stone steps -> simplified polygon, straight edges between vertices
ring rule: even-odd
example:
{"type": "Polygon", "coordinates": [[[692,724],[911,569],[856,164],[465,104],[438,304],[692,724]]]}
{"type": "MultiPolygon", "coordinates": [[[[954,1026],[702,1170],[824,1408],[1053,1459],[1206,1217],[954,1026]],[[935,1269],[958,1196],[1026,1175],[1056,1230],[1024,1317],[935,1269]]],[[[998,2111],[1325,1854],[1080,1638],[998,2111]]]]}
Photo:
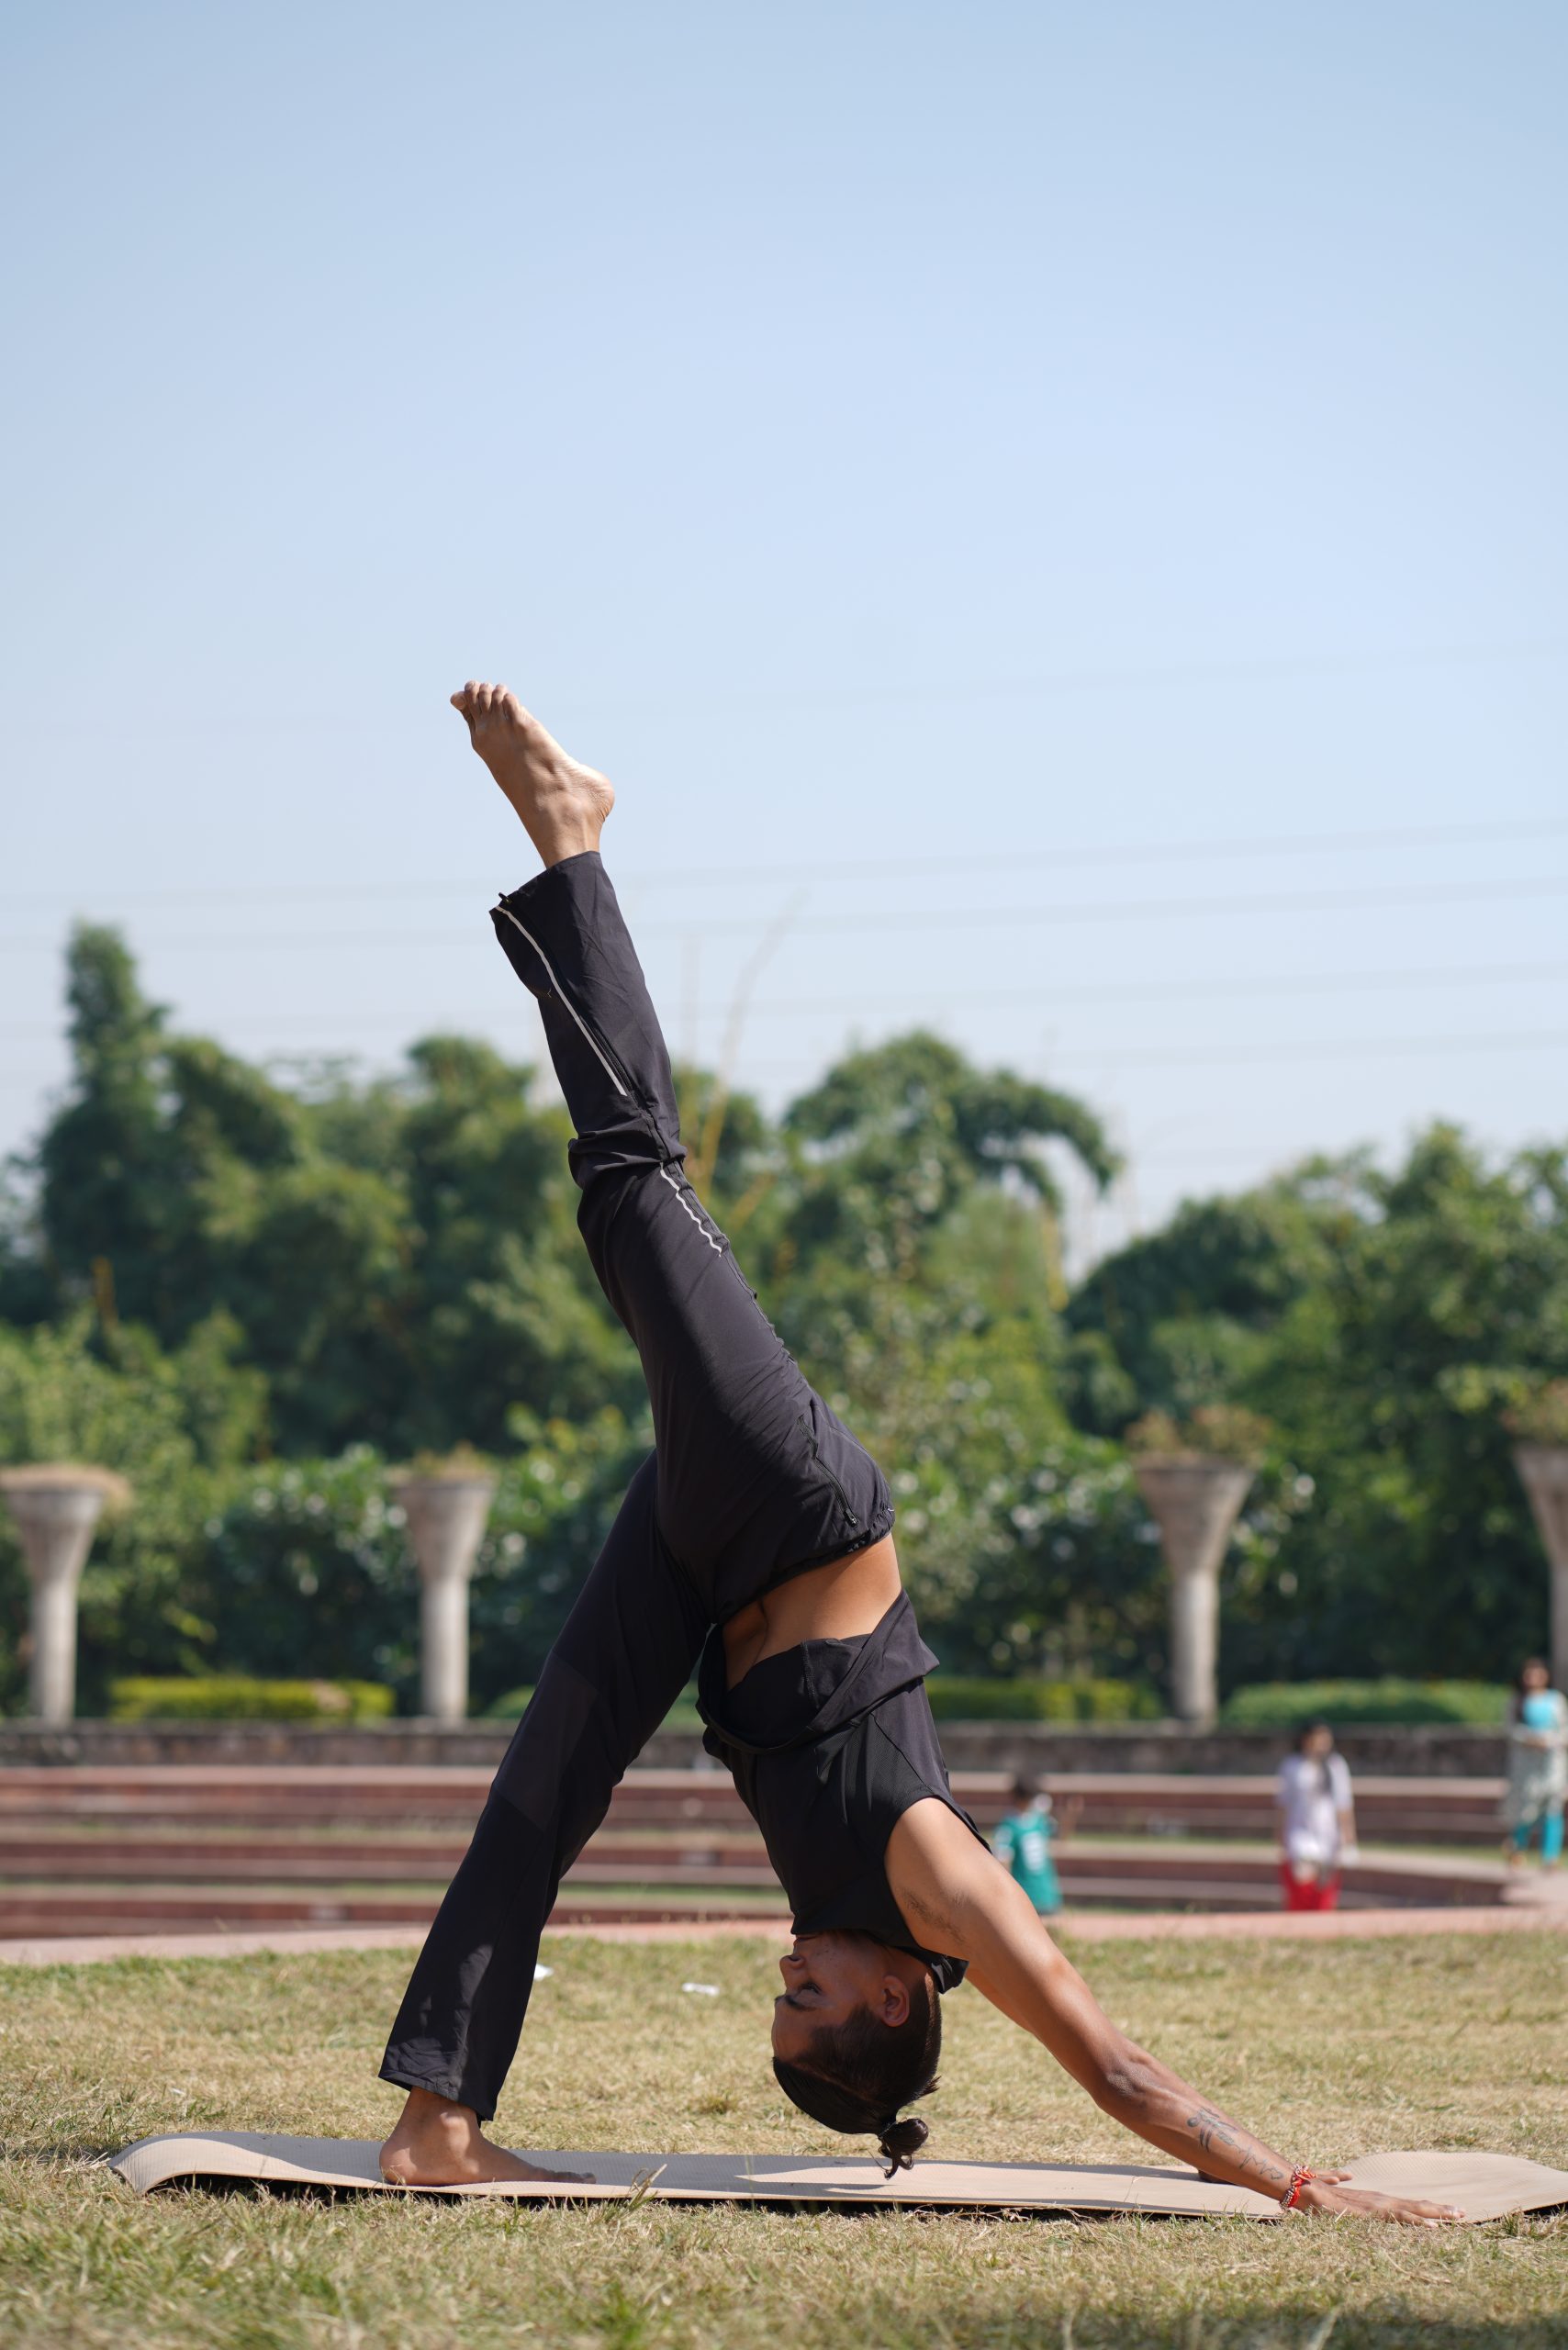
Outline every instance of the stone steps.
{"type": "MultiPolygon", "coordinates": [[[[46,1829],[62,1822],[218,1825],[257,1828],[386,1824],[407,1830],[473,1823],[487,1794],[491,1773],[466,1766],[173,1765],[0,1768],[0,1827],[46,1829]]],[[[1059,1803],[1078,1802],[1086,1832],[1268,1838],[1273,1830],[1272,1777],[1081,1772],[1046,1774],[1044,1784],[1059,1803]]],[[[1361,1834],[1374,1841],[1496,1844],[1503,1781],[1492,1778],[1403,1779],[1366,1774],[1355,1782],[1361,1834]]],[[[634,1770],[616,1791],[610,1817],[614,1828],[749,1829],[749,1820],[726,1774],[715,1770],[634,1770]]],[[[956,1771],[953,1792],[984,1826],[1002,1817],[1010,1783],[1004,1774],[956,1771]]]]}
{"type": "MultiPolygon", "coordinates": [[[[425,1926],[462,1855],[491,1774],[469,1766],[0,1766],[0,1936],[121,1935],[139,1930],[218,1930],[289,1925],[425,1926]]],[[[1278,1907],[1271,1778],[1079,1773],[1051,1782],[1058,1798],[1082,1804],[1081,1825],[1058,1856],[1065,1897],[1073,1908],[1258,1911],[1278,1907]]],[[[786,1907],[757,1835],[726,1775],[712,1769],[629,1773],[600,1830],[565,1882],[555,1924],[767,1918],[786,1907]]],[[[1494,1906],[1529,1897],[1495,1860],[1373,1852],[1346,1876],[1343,1904],[1362,1909],[1494,1906]]],[[[1409,1840],[1495,1841],[1495,1782],[1367,1779],[1356,1787],[1362,1835],[1384,1841],[1391,1820],[1409,1840]]],[[[1001,1817],[1010,1783],[1001,1773],[955,1773],[954,1792],[985,1826],[1001,1817]]]]}

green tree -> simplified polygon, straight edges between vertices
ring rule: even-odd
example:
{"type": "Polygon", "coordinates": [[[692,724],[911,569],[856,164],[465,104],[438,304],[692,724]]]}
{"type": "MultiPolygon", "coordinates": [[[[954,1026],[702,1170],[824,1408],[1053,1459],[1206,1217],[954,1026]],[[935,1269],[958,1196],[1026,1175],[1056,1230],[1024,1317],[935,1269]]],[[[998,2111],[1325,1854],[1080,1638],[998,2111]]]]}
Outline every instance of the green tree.
{"type": "MultiPolygon", "coordinates": [[[[1252,1194],[1185,1207],[1166,1229],[1099,1267],[1070,1308],[1077,1337],[1110,1349],[1139,1406],[1180,1413],[1222,1400],[1251,1406],[1274,1422],[1282,1451],[1315,1495],[1280,1539],[1269,1589],[1226,1619],[1226,1668],[1230,1682],[1301,1674],[1467,1672],[1501,1677],[1545,1637],[1546,1579],[1537,1538],[1510,1458],[1501,1406],[1530,1383],[1568,1370],[1568,1153],[1537,1149],[1494,1165],[1456,1129],[1439,1125],[1417,1140],[1402,1167],[1384,1174],[1364,1155],[1313,1162],[1252,1194]]],[[[1076,1397],[1084,1424],[1103,1426],[1076,1397]]]]}
{"type": "Polygon", "coordinates": [[[923,1244],[982,1185],[1058,1210],[1059,1194],[1043,1147],[1054,1141],[1066,1144],[1102,1186],[1115,1173],[1116,1159],[1092,1112],[1075,1099],[1002,1071],[978,1071],[953,1046],[927,1032],[917,1031],[879,1047],[850,1054],[790,1106],[783,1122],[786,1137],[797,1147],[787,1209],[776,1237],[789,1270],[824,1261],[844,1275],[913,1277],[923,1244]]]}
{"type": "Polygon", "coordinates": [[[635,1361],[596,1288],[575,1236],[563,1114],[532,1101],[532,1072],[468,1040],[435,1036],[413,1046],[400,1078],[361,1086],[341,1072],[289,1089],[206,1039],[171,1035],[163,1014],[141,997],[129,953],[111,931],[80,928],[69,952],[73,1088],[37,1149],[30,1189],[13,1186],[0,1252],[0,1315],[20,1322],[53,1319],[91,1297],[106,1321],[143,1326],[162,1348],[178,1350],[204,1318],[221,1311],[267,1387],[269,1442],[286,1453],[321,1452],[367,1439],[393,1452],[467,1440],[503,1445],[508,1410],[520,1401],[553,1416],[639,1403],[635,1361]]]}

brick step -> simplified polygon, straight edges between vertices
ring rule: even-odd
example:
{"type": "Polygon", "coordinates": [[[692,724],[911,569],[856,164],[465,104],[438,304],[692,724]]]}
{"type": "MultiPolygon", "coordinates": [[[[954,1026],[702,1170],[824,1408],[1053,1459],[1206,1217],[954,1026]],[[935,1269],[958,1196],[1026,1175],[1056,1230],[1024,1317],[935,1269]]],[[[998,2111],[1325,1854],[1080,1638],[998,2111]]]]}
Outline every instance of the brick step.
{"type": "MultiPolygon", "coordinates": [[[[0,1768],[0,1822],[17,1830],[46,1828],[62,1820],[298,1828],[333,1824],[436,1830],[452,1823],[471,1827],[489,1789],[488,1771],[453,1767],[263,1765],[254,1767],[174,1765],[129,1767],[0,1768]]],[[[1092,1831],[1268,1837],[1273,1829],[1272,1780],[1197,1774],[1048,1774],[1044,1783],[1058,1800],[1081,1803],[1083,1828],[1092,1831]]],[[[1495,1842],[1501,1779],[1394,1779],[1366,1775],[1356,1782],[1361,1834],[1382,1841],[1495,1842]]],[[[748,1828],[747,1815],[727,1776],[719,1772],[647,1770],[631,1772],[614,1796],[610,1818],[622,1829],[748,1828]]],[[[997,1773],[955,1773],[954,1792],[985,1826],[1001,1818],[1009,1782],[997,1773]]]]}
{"type": "MultiPolygon", "coordinates": [[[[442,1886],[380,1893],[340,1879],[317,1890],[275,1883],[264,1893],[220,1882],[189,1888],[165,1884],[85,1890],[66,1884],[30,1883],[6,1888],[0,1904],[7,1933],[108,1933],[163,1925],[241,1927],[259,1923],[426,1923],[434,1913],[442,1886]]],[[[1141,1867],[1139,1855],[1095,1856],[1088,1868],[1063,1867],[1063,1892],[1071,1906],[1203,1910],[1273,1909],[1279,1899],[1272,1863],[1237,1864],[1222,1854],[1193,1855],[1184,1871],[1141,1867]]],[[[781,1911],[785,1899],[767,1869],[710,1871],[684,1880],[680,1871],[651,1871],[629,1883],[625,1870],[584,1863],[567,1879],[557,1912],[557,1923],[569,1914],[582,1921],[614,1916],[689,1918],[767,1915],[769,1907],[745,1896],[772,1895],[781,1911]]],[[[1488,1907],[1509,1902],[1513,1891],[1501,1871],[1489,1875],[1461,1863],[1452,1874],[1395,1865],[1359,1867],[1348,1874],[1341,1903],[1350,1908],[1488,1907]]]]}
{"type": "MultiPolygon", "coordinates": [[[[216,1931],[271,1927],[354,1924],[426,1929],[436,1912],[436,1896],[343,1894],[335,1898],[212,1890],[99,1896],[28,1889],[5,1902],[6,1932],[15,1938],[75,1935],[92,1938],[154,1930],[216,1931]]],[[[781,1935],[788,1931],[783,1905],[727,1900],[717,1893],[709,1898],[611,1896],[564,1896],[549,1920],[556,1927],[627,1923],[706,1923],[777,1921],[781,1935]]],[[[1137,1911],[1265,1912],[1276,1907],[1272,1894],[1228,1882],[1193,1882],[1175,1901],[1170,1886],[1129,1878],[1103,1880],[1089,1893],[1075,1897],[1075,1907],[1137,1911]]],[[[1388,1912],[1382,1897],[1349,1891],[1342,1900],[1343,1909],[1388,1912]]],[[[1430,1915],[1426,1903],[1407,1905],[1430,1915]]]]}
{"type": "MultiPolygon", "coordinates": [[[[429,1882],[443,1887],[465,1853],[462,1838],[301,1841],[293,1837],[207,1839],[158,1837],[46,1840],[0,1830],[0,1878],[69,1883],[331,1886],[429,1882]]],[[[768,1889],[776,1884],[758,1837],[711,1841],[599,1835],[570,1873],[567,1884],[768,1889]]],[[[1103,1880],[1157,1886],[1183,1900],[1198,1878],[1252,1892],[1275,1888],[1278,1864],[1271,1850],[1246,1852],[1203,1847],[1096,1848],[1087,1839],[1066,1845],[1058,1862],[1064,1886],[1076,1897],[1092,1897],[1103,1880]]],[[[1507,1878],[1498,1866],[1473,1860],[1419,1861],[1384,1854],[1361,1860],[1349,1876],[1357,1892],[1402,1902],[1499,1898],[1507,1878]]]]}
{"type": "MultiPolygon", "coordinates": [[[[277,1926],[336,1924],[406,1925],[422,1930],[435,1916],[438,1896],[344,1896],[334,1899],[217,1893],[94,1897],[28,1891],[6,1897],[3,1913],[6,1939],[73,1935],[103,1937],[167,1929],[193,1932],[277,1926]]],[[[555,1926],[660,1922],[719,1922],[778,1918],[781,1933],[788,1935],[781,1905],[715,1898],[708,1900],[610,1897],[563,1898],[548,1921],[555,1926]]]]}
{"type": "MultiPolygon", "coordinates": [[[[29,1887],[6,1898],[6,1936],[124,1933],[166,1927],[195,1931],[260,1925],[353,1923],[428,1925],[439,1906],[437,1894],[257,1894],[208,1887],[190,1892],[174,1889],[108,1895],[29,1887]]],[[[613,1896],[564,1896],[552,1915],[553,1925],[638,1920],[755,1919],[785,1914],[781,1895],[778,1906],[726,1899],[717,1888],[711,1898],[613,1896]]],[[[1272,1895],[1226,1883],[1196,1883],[1186,1888],[1180,1906],[1211,1909],[1254,1909],[1276,1907],[1272,1895]]],[[[1171,1888],[1130,1879],[1106,1881],[1094,1890],[1093,1906],[1171,1908],[1171,1888]]]]}
{"type": "MultiPolygon", "coordinates": [[[[0,1872],[0,1908],[11,1897],[6,1889],[6,1880],[25,1886],[28,1895],[60,1885],[162,1886],[189,1883],[206,1887],[258,1885],[278,1889],[320,1886],[331,1888],[384,1884],[428,1886],[443,1892],[456,1866],[395,1865],[380,1855],[367,1861],[352,1855],[335,1863],[305,1863],[288,1865],[260,1862],[189,1866],[163,1863],[141,1867],[106,1864],[91,1871],[38,1867],[0,1872]]],[[[564,1880],[568,1886],[664,1888],[779,1891],[777,1876],[765,1859],[752,1864],[612,1863],[586,1858],[576,1864],[564,1880]]]]}
{"type": "MultiPolygon", "coordinates": [[[[457,1867],[467,1847],[466,1836],[384,1836],[372,1843],[354,1838],[163,1836],[43,1837],[0,1829],[0,1876],[73,1880],[169,1880],[295,1882],[417,1881],[427,1875],[444,1884],[457,1867]]],[[[593,1867],[619,1869],[622,1880],[664,1868],[700,1874],[759,1869],[772,1881],[760,1837],[705,1841],[689,1835],[683,1839],[595,1838],[588,1851],[593,1867]]]]}

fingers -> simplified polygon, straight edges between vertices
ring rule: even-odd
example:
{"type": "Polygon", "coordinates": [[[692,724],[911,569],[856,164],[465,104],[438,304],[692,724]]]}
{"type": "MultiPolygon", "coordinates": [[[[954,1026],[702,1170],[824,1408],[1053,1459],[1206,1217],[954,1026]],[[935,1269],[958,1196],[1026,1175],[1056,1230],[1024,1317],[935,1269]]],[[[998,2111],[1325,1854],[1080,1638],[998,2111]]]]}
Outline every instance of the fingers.
{"type": "Polygon", "coordinates": [[[1422,2201],[1394,2204],[1391,2215],[1407,2223],[1433,2229],[1463,2218],[1463,2211],[1458,2207],[1441,2205],[1422,2201]]]}
{"type": "MultiPolygon", "coordinates": [[[[1297,2206],[1291,2215],[1311,2216],[1314,2211],[1337,2219],[1363,2216],[1398,2224],[1436,2229],[1465,2218],[1461,2207],[1389,2196],[1353,2188],[1317,2206],[1297,2206]]],[[[1318,2184],[1330,2187],[1348,2174],[1320,2175],[1318,2184]]]]}

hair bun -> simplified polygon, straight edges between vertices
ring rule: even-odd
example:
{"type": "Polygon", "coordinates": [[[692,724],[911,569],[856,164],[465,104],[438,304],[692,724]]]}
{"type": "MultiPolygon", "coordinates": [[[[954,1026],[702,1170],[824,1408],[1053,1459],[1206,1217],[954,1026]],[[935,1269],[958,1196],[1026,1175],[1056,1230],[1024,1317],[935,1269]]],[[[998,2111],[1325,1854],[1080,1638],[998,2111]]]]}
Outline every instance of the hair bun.
{"type": "Polygon", "coordinates": [[[927,2125],[919,2118],[912,2116],[901,2121],[895,2117],[883,2125],[879,2137],[879,2152],[888,2164],[886,2177],[890,2179],[899,2168],[913,2168],[913,2158],[929,2136],[927,2125]]]}

